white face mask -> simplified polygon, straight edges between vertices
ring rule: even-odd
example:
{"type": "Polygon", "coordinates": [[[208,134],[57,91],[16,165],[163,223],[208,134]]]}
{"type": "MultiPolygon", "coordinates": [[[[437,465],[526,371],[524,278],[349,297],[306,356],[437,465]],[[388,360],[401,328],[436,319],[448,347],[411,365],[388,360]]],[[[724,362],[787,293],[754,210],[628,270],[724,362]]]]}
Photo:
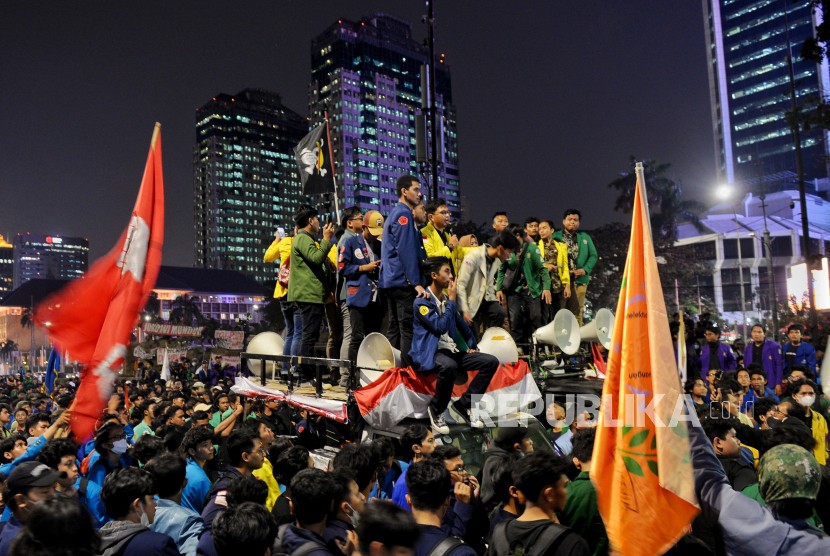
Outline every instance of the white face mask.
{"type": "Polygon", "coordinates": [[[140,523],[144,526],[149,528],[151,524],[149,517],[144,508],[143,504],[139,503],[141,508],[140,523]]]}
{"type": "Polygon", "coordinates": [[[349,504],[348,505],[349,509],[351,509],[353,513],[349,516],[349,518],[353,527],[353,528],[357,529],[359,522],[360,518],[360,514],[349,504]]]}
{"type": "Polygon", "coordinates": [[[128,443],[124,438],[113,443],[113,447],[111,449],[112,452],[119,455],[123,454],[127,451],[128,447],[128,443]]]}
{"type": "Polygon", "coordinates": [[[811,407],[814,403],[817,397],[813,396],[801,396],[796,400],[800,403],[799,404],[805,407],[811,407]]]}

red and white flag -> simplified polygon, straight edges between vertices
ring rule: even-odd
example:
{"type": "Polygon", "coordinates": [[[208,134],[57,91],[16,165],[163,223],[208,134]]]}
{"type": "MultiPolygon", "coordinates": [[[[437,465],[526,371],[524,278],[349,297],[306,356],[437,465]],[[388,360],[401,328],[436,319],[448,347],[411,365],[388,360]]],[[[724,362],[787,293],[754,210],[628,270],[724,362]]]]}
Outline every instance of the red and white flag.
{"type": "Polygon", "coordinates": [[[97,261],[82,279],[75,280],[39,304],[35,313],[35,322],[47,331],[53,341],[60,344],[65,351],[71,351],[75,359],[85,367],[81,372],[81,383],[74,403],[71,426],[77,438],[85,439],[90,436],[111,394],[115,374],[123,363],[133,328],[155,284],[161,263],[164,228],[164,196],[160,133],[161,125],[156,123],[140,190],[128,226],[111,252],[97,261]]]}

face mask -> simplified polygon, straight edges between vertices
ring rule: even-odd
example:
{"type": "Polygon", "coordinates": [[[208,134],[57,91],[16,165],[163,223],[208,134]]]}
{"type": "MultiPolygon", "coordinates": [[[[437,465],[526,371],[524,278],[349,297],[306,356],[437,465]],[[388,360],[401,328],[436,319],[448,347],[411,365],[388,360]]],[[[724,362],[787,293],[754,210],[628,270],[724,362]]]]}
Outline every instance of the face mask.
{"type": "Polygon", "coordinates": [[[34,508],[42,503],[42,500],[36,501],[24,496],[27,502],[27,507],[26,509],[30,512],[32,512],[34,508]],[[30,509],[29,506],[33,506],[30,509]]]}
{"type": "Polygon", "coordinates": [[[799,404],[805,407],[811,407],[815,401],[815,396],[803,396],[798,398],[798,400],[799,404]]]}
{"type": "Polygon", "coordinates": [[[128,447],[127,441],[124,438],[113,443],[113,446],[111,450],[113,452],[120,455],[123,454],[127,451],[128,447]]]}
{"type": "Polygon", "coordinates": [[[353,513],[349,516],[349,518],[353,527],[353,528],[357,529],[359,522],[360,518],[360,514],[349,504],[348,505],[349,509],[351,509],[353,513]]]}
{"type": "Polygon", "coordinates": [[[144,505],[140,503],[141,510],[140,521],[141,525],[142,525],[149,528],[151,524],[148,516],[145,510],[144,509],[144,505]]]}

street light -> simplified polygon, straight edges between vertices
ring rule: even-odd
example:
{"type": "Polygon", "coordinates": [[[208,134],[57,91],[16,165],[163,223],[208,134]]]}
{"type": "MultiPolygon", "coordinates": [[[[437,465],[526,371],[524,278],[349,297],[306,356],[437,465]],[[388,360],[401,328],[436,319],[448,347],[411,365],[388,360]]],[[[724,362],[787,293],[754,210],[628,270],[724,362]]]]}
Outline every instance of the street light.
{"type": "Polygon", "coordinates": [[[718,197],[726,201],[733,209],[734,220],[736,224],[736,239],[738,255],[739,269],[740,292],[741,296],[742,330],[742,338],[746,341],[746,327],[747,321],[745,307],[745,291],[743,278],[742,259],[739,225],[736,208],[731,200],[734,189],[731,185],[720,185],[716,192],[718,197]]]}

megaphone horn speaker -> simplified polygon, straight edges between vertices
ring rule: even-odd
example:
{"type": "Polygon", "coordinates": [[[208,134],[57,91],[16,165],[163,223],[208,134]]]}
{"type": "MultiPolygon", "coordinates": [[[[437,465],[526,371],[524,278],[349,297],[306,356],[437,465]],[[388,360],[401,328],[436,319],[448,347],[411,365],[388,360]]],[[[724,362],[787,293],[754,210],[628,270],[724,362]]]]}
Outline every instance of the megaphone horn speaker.
{"type": "Polygon", "coordinates": [[[598,310],[593,320],[589,323],[582,326],[580,330],[582,341],[600,343],[606,350],[610,350],[612,341],[615,316],[610,310],[603,308],[598,310]]]}
{"type": "Polygon", "coordinates": [[[505,329],[498,327],[492,327],[485,330],[480,342],[478,342],[478,348],[480,352],[489,354],[494,356],[498,359],[500,364],[511,363],[517,363],[519,358],[518,350],[511,336],[505,329]]]}
{"type": "Polygon", "coordinates": [[[384,370],[401,366],[401,355],[400,350],[394,348],[385,336],[380,333],[375,332],[366,336],[360,345],[357,356],[357,365],[360,370],[360,385],[364,386],[372,382],[381,376],[384,370]]]}
{"type": "Polygon", "coordinates": [[[533,336],[537,343],[544,343],[558,346],[564,354],[573,355],[578,351],[581,340],[578,322],[573,313],[566,309],[562,309],[557,312],[553,321],[547,325],[534,332],[533,336]]]}
{"type": "MultiPolygon", "coordinates": [[[[284,347],[284,340],[278,333],[268,331],[260,333],[250,340],[245,353],[253,354],[268,355],[282,355],[284,347]]],[[[261,360],[249,359],[247,363],[249,370],[255,375],[260,376],[261,368],[261,360]]],[[[275,372],[277,362],[268,361],[266,365],[266,371],[275,372]]]]}

